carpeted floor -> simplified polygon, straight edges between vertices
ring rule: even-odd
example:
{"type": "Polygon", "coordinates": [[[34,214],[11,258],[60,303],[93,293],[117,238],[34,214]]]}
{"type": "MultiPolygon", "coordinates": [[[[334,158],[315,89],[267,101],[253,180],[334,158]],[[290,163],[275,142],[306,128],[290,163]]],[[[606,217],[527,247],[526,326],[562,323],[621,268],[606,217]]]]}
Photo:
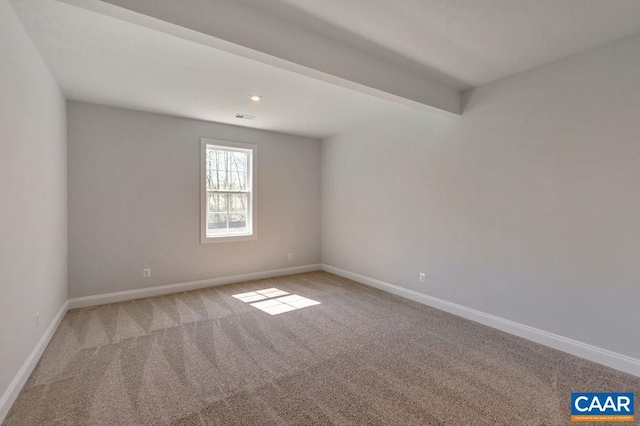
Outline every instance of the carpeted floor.
{"type": "Polygon", "coordinates": [[[634,391],[640,393],[639,379],[413,302],[411,302],[321,271],[83,309],[68,312],[4,423],[8,425],[70,424],[87,425],[156,425],[165,424],[194,425],[356,424],[387,425],[452,424],[569,425],[571,391],[634,391]],[[321,303],[311,306],[301,298],[289,297],[284,305],[276,300],[278,293],[245,293],[274,288],[321,303]],[[264,310],[289,311],[273,315],[251,305],[260,302],[264,310]]]}

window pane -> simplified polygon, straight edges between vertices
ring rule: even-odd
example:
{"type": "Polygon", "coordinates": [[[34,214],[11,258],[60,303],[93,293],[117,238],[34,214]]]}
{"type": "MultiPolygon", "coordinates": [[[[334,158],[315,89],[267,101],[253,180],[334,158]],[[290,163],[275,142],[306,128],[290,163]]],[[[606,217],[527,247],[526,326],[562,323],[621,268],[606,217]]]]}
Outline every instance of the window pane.
{"type": "Polygon", "coordinates": [[[207,210],[208,213],[221,212],[227,212],[227,194],[213,193],[208,193],[207,195],[208,199],[207,210]]]}
{"type": "Polygon", "coordinates": [[[248,198],[248,194],[229,194],[229,211],[235,213],[247,213],[248,198]]]}
{"type": "Polygon", "coordinates": [[[206,152],[206,158],[207,170],[211,169],[215,169],[216,150],[207,147],[206,152]]]}
{"type": "Polygon", "coordinates": [[[248,191],[248,177],[249,155],[247,152],[223,150],[221,149],[207,148],[206,153],[206,179],[207,189],[212,190],[244,191],[248,191]]]}
{"type": "Polygon", "coordinates": [[[229,170],[237,172],[242,172],[246,173],[248,166],[248,153],[244,152],[239,152],[235,151],[230,153],[230,165],[229,170]]]}
{"type": "Polygon", "coordinates": [[[244,172],[229,171],[229,189],[235,191],[248,191],[247,184],[247,174],[244,172]]]}
{"type": "Polygon", "coordinates": [[[217,187],[213,189],[222,190],[228,190],[227,172],[225,171],[216,171],[212,172],[215,173],[216,177],[217,187]]]}
{"type": "Polygon", "coordinates": [[[217,172],[214,170],[207,169],[206,176],[206,180],[207,190],[215,190],[219,189],[219,185],[217,176],[217,172]]]}
{"type": "Polygon", "coordinates": [[[213,234],[226,233],[227,229],[227,217],[228,217],[226,213],[207,213],[207,234],[213,234]]]}
{"type": "Polygon", "coordinates": [[[232,213],[229,217],[229,227],[230,232],[246,232],[247,222],[247,218],[246,214],[232,213]]]}
{"type": "Polygon", "coordinates": [[[215,150],[207,149],[206,152],[206,171],[205,175],[206,181],[206,186],[208,190],[214,189],[218,189],[217,177],[215,171],[215,150]]]}
{"type": "Polygon", "coordinates": [[[215,150],[216,155],[216,159],[215,164],[214,166],[216,170],[227,170],[228,152],[229,151],[221,150],[215,150]]]}

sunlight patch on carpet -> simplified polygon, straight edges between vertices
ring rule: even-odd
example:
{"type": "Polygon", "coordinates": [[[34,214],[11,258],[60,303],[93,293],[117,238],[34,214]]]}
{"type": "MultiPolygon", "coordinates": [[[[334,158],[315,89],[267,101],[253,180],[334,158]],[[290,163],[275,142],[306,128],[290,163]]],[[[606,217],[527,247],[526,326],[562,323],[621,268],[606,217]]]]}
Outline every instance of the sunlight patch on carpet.
{"type": "Polygon", "coordinates": [[[276,288],[267,289],[244,293],[234,295],[232,296],[246,303],[271,315],[275,315],[295,310],[320,304],[320,302],[297,295],[288,293],[276,288]]]}

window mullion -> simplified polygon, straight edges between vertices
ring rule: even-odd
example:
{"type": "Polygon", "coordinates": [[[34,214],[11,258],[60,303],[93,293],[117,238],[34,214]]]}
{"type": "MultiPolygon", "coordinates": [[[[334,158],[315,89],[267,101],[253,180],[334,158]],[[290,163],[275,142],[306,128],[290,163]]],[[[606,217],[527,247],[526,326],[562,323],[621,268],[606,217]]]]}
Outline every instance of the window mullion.
{"type": "Polygon", "coordinates": [[[226,206],[227,204],[227,216],[226,214],[227,222],[226,221],[227,234],[230,230],[229,227],[230,209],[230,195],[228,192],[226,195],[227,201],[226,206]]]}

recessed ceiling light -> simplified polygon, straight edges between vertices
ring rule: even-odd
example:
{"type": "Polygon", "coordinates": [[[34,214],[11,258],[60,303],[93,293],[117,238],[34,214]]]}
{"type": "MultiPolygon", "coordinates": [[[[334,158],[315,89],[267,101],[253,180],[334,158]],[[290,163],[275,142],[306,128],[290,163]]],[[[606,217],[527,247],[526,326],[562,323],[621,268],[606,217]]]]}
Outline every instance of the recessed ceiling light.
{"type": "Polygon", "coordinates": [[[252,94],[250,97],[251,101],[255,102],[259,102],[261,99],[262,98],[261,95],[256,94],[252,94]]]}

